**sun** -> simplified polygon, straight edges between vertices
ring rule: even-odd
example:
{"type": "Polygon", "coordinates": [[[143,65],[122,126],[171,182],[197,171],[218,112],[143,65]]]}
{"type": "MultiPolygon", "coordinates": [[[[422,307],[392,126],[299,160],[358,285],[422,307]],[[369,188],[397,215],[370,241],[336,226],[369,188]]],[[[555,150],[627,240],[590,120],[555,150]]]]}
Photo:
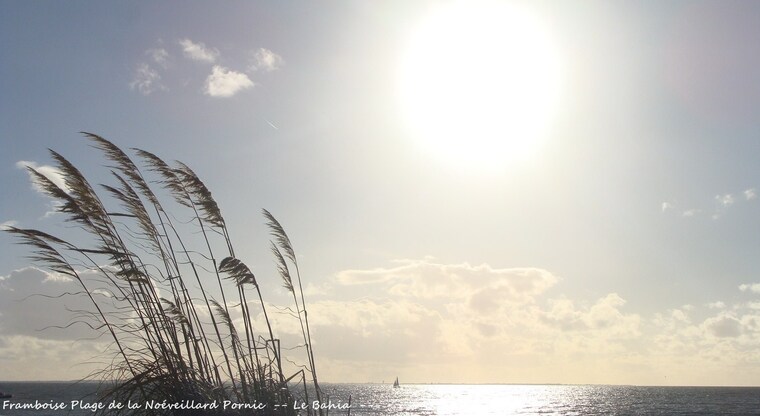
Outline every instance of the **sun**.
{"type": "Polygon", "coordinates": [[[460,2],[450,4],[432,13],[413,33],[401,62],[399,88],[400,108],[411,133],[425,149],[448,163],[493,169],[498,169],[528,158],[538,150],[556,112],[560,90],[560,63],[548,30],[537,17],[516,6],[503,3],[460,2]]]}

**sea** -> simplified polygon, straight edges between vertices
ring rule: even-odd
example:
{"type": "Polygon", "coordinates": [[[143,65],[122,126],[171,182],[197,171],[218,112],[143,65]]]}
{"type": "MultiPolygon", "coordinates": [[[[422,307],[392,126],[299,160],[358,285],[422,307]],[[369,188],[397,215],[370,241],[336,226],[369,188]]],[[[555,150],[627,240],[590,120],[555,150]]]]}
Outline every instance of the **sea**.
{"type": "MultiPolygon", "coordinates": [[[[469,385],[437,384],[402,384],[398,389],[389,384],[322,384],[326,397],[319,403],[300,401],[289,404],[300,409],[318,405],[329,415],[410,415],[430,416],[435,415],[466,416],[493,415],[760,415],[760,387],[660,387],[592,385],[469,385]]],[[[0,391],[13,396],[9,399],[0,399],[0,415],[72,416],[91,415],[96,408],[119,404],[98,402],[95,395],[98,384],[79,382],[0,382],[0,391]],[[38,409],[19,410],[18,404],[37,405],[38,409]]],[[[199,404],[179,403],[179,407],[199,404]]],[[[132,403],[133,407],[147,404],[132,403]]]]}

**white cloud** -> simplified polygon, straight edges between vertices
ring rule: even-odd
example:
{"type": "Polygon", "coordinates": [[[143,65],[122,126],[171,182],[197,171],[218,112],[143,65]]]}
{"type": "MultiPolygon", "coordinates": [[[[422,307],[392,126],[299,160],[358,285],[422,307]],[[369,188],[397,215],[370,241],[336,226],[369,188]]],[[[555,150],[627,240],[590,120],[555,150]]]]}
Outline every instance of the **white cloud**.
{"type": "MultiPolygon", "coordinates": [[[[760,361],[760,303],[727,304],[720,302],[670,309],[644,319],[636,310],[642,299],[627,302],[619,293],[601,293],[588,300],[551,294],[560,288],[558,277],[540,268],[498,268],[487,265],[448,264],[429,259],[401,261],[386,267],[340,271],[328,286],[311,290],[307,304],[314,345],[322,380],[349,381],[379,381],[398,374],[403,380],[425,376],[427,381],[452,382],[594,382],[648,384],[662,382],[664,373],[669,375],[667,382],[684,384],[725,383],[758,384],[760,372],[747,370],[745,378],[734,378],[735,369],[760,361]]],[[[72,318],[64,310],[87,309],[84,297],[71,295],[56,301],[36,296],[17,303],[31,293],[57,293],[74,290],[75,284],[34,268],[25,268],[0,278],[0,354],[20,360],[9,371],[13,378],[22,373],[22,365],[31,365],[42,379],[57,371],[52,364],[48,370],[34,364],[35,359],[47,364],[44,348],[66,348],[64,343],[84,334],[84,327],[72,327],[71,332],[52,329],[36,332],[40,327],[63,324],[72,318]]],[[[300,325],[282,306],[267,304],[274,328],[285,345],[300,345],[300,325]]],[[[287,358],[304,363],[303,348],[284,352],[287,358]]],[[[760,293],[760,283],[740,285],[740,290],[760,293]]],[[[242,317],[236,307],[231,309],[233,321],[240,324],[242,317]]],[[[73,363],[87,360],[77,353],[68,358],[73,363]]],[[[265,327],[260,312],[255,317],[256,327],[265,327]]],[[[81,341],[82,349],[95,348],[89,341],[81,341]]],[[[203,309],[198,309],[202,319],[208,319],[203,309]]]]}
{"type": "Polygon", "coordinates": [[[743,284],[739,285],[739,290],[743,292],[747,292],[748,291],[753,293],[760,294],[760,283],[755,283],[751,284],[743,284]]]}
{"type": "Polygon", "coordinates": [[[674,207],[673,204],[672,204],[668,202],[663,202],[661,205],[661,212],[665,212],[673,208],[674,207]]]}
{"type": "MultiPolygon", "coordinates": [[[[382,377],[383,372],[424,374],[440,381],[505,381],[503,376],[509,368],[509,380],[561,381],[561,377],[547,378],[545,374],[556,371],[573,373],[578,362],[598,362],[622,351],[631,356],[628,344],[637,342],[643,332],[639,315],[625,311],[625,300],[616,293],[610,293],[589,304],[564,298],[554,299],[545,296],[561,279],[540,268],[496,268],[489,265],[447,264],[428,258],[423,260],[404,260],[392,267],[344,271],[337,274],[330,292],[333,297],[352,296],[357,292],[365,294],[361,301],[317,302],[318,308],[310,307],[310,318],[314,321],[320,351],[331,351],[328,360],[337,368],[374,368],[371,363],[385,363],[384,369],[375,370],[369,377],[382,377]],[[481,358],[500,356],[498,362],[481,358]],[[349,339],[354,348],[344,347],[349,339]],[[382,349],[389,344],[391,352],[382,349]]],[[[339,379],[363,380],[353,378],[353,372],[346,371],[339,379]]]]}
{"type": "Polygon", "coordinates": [[[133,81],[129,84],[131,89],[139,92],[144,95],[149,95],[158,90],[164,90],[168,89],[161,83],[161,77],[159,73],[149,65],[145,63],[141,63],[137,67],[133,81]]]}
{"type": "MultiPolygon", "coordinates": [[[[531,374],[540,375],[538,382],[561,381],[560,373],[582,374],[586,381],[594,380],[590,367],[604,367],[598,379],[648,384],[660,382],[668,374],[668,383],[686,384],[705,383],[721,384],[730,383],[755,384],[760,380],[757,376],[737,379],[734,371],[749,362],[760,362],[760,320],[756,304],[728,304],[716,301],[701,306],[685,305],[643,319],[618,293],[609,293],[589,302],[565,297],[551,298],[547,287],[557,290],[556,278],[527,279],[514,273],[501,273],[496,268],[463,264],[440,264],[429,260],[405,261],[393,267],[345,271],[336,275],[332,296],[359,291],[367,297],[355,302],[320,303],[318,324],[316,333],[322,346],[331,351],[347,339],[358,339],[359,348],[367,348],[366,358],[347,348],[326,358],[346,375],[353,368],[361,368],[364,379],[383,376],[384,372],[420,372],[447,381],[447,371],[456,373],[458,380],[503,380],[504,371],[520,380],[532,380],[531,374]],[[393,353],[385,353],[376,345],[393,344],[393,353]],[[499,363],[477,359],[495,354],[500,357],[499,363]],[[501,285],[515,289],[514,293],[500,292],[501,285]],[[515,282],[531,282],[517,290],[515,282]],[[383,368],[375,368],[371,363],[384,363],[383,368]],[[340,357],[340,353],[350,354],[350,360],[340,357]]],[[[759,283],[743,285],[742,290],[760,292],[759,283]]]]}
{"type": "Polygon", "coordinates": [[[254,54],[253,58],[254,60],[250,68],[253,71],[261,70],[267,72],[278,70],[285,62],[281,56],[266,48],[259,48],[254,54]]]}
{"type": "MultiPolygon", "coordinates": [[[[219,50],[188,38],[181,38],[177,43],[181,48],[183,56],[190,60],[211,64],[215,64],[212,69],[211,74],[206,77],[203,89],[205,94],[214,97],[230,97],[245,89],[254,87],[255,83],[243,72],[232,70],[217,64],[220,58],[219,50]]],[[[145,50],[145,61],[137,64],[133,78],[129,84],[131,89],[145,95],[149,95],[162,90],[168,90],[163,77],[169,73],[170,61],[172,57],[169,50],[163,46],[159,39],[159,46],[145,50]]],[[[266,48],[260,48],[252,52],[249,70],[267,72],[274,71],[285,65],[282,56],[266,48]]],[[[186,86],[190,81],[185,81],[186,86]]]]}
{"type": "Polygon", "coordinates": [[[215,97],[230,97],[243,90],[254,86],[254,83],[244,73],[233,71],[216,64],[212,69],[212,73],[207,77],[206,84],[205,93],[210,96],[215,97]]]}
{"type": "MultiPolygon", "coordinates": [[[[69,189],[66,185],[62,172],[55,167],[47,165],[39,165],[35,162],[31,161],[22,161],[24,160],[16,162],[16,168],[27,170],[26,168],[30,167],[46,177],[59,187],[68,193],[69,189]]],[[[39,192],[43,193],[43,191],[36,179],[32,174],[33,173],[26,171],[28,173],[34,189],[39,192]]]]}
{"type": "Polygon", "coordinates": [[[196,43],[186,38],[179,41],[180,44],[186,57],[193,60],[211,63],[215,63],[219,55],[219,51],[213,48],[208,48],[202,43],[196,43]]]}
{"type": "Polygon", "coordinates": [[[751,200],[756,199],[757,196],[756,191],[754,188],[752,188],[744,191],[743,193],[746,200],[751,200]]]}
{"type": "MultiPolygon", "coordinates": [[[[751,304],[741,304],[727,305],[717,301],[719,308],[708,305],[716,314],[697,321],[688,318],[685,313],[681,316],[673,311],[668,315],[657,314],[648,335],[653,341],[652,348],[649,360],[659,366],[664,365],[668,374],[678,373],[680,378],[693,385],[696,378],[704,378],[714,384],[736,383],[749,384],[757,384],[749,378],[738,381],[735,369],[744,367],[751,363],[756,363],[760,356],[757,351],[760,346],[760,316],[751,304]]],[[[701,315],[701,311],[694,314],[701,315]]]]}

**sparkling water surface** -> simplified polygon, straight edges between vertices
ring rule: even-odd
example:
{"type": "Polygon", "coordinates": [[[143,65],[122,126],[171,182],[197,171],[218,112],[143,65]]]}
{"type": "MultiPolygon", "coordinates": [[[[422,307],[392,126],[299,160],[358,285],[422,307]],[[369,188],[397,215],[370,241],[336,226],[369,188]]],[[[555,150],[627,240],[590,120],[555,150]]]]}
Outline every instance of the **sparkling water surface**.
{"type": "MultiPolygon", "coordinates": [[[[348,415],[348,410],[337,410],[337,405],[346,405],[351,400],[350,414],[359,416],[382,415],[420,416],[449,415],[629,415],[760,415],[760,387],[662,387],[575,385],[437,385],[409,384],[394,388],[388,384],[324,384],[323,388],[330,402],[336,406],[329,410],[329,415],[348,415]]],[[[7,400],[17,403],[50,402],[68,402],[81,399],[95,401],[94,395],[97,385],[90,383],[0,383],[0,391],[13,394],[12,399],[0,399],[0,404],[7,400]]],[[[0,410],[0,415],[75,416],[94,414],[88,411],[12,410],[0,410]]]]}

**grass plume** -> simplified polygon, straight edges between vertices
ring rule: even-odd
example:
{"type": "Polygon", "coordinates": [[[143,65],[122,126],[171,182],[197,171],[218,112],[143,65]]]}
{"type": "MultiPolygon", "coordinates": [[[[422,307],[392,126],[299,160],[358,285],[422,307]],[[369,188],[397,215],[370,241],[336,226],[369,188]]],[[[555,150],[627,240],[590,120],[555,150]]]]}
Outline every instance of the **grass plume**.
{"type": "MultiPolygon", "coordinates": [[[[152,400],[209,402],[228,400],[238,403],[266,404],[265,409],[243,412],[258,415],[295,415],[292,404],[297,395],[312,391],[321,399],[297,257],[286,231],[269,211],[264,210],[264,216],[273,238],[272,249],[279,274],[293,299],[305,346],[305,370],[284,374],[280,340],[276,336],[255,274],[235,253],[227,224],[209,189],[190,167],[180,162],[169,164],[155,154],[133,148],[146,173],[123,151],[107,139],[91,133],[82,133],[106,158],[113,182],[96,189],[73,163],[52,149],[50,153],[66,184],[61,187],[32,167],[27,167],[37,187],[56,202],[56,209],[86,237],[67,240],[38,230],[8,227],[4,230],[17,237],[20,243],[31,247],[30,259],[49,270],[73,278],[80,287],[79,295],[88,297],[91,311],[82,311],[77,318],[111,338],[103,368],[91,376],[103,380],[102,400],[142,402],[152,400]],[[180,210],[180,214],[166,210],[166,196],[180,210]],[[298,392],[292,389],[294,383],[308,384],[313,385],[298,392]],[[257,319],[264,322],[264,328],[256,328],[257,319]],[[94,296],[106,292],[110,296],[94,296]]],[[[144,409],[103,409],[104,414],[188,414],[182,410],[157,411],[144,409]]],[[[308,414],[322,414],[322,410],[307,409],[308,414]]]]}

